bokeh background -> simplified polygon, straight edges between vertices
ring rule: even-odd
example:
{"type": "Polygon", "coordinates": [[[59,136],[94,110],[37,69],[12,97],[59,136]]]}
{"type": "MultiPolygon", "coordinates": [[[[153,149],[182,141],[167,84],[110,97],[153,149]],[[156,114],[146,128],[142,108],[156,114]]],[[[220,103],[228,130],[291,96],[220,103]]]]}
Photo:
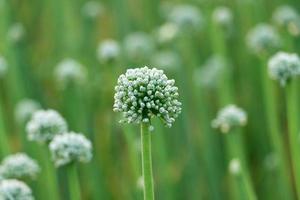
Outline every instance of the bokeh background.
{"type": "MultiPolygon", "coordinates": [[[[211,123],[220,108],[229,104],[236,104],[248,113],[248,124],[239,131],[237,141],[242,149],[251,182],[258,199],[295,199],[292,181],[288,188],[292,191],[290,197],[282,196],[283,183],[278,178],[278,157],[274,150],[268,128],[264,98],[265,94],[261,86],[261,68],[267,68],[267,57],[279,50],[299,52],[299,30],[300,20],[284,26],[277,23],[274,14],[277,8],[287,4],[297,14],[300,10],[300,3],[296,0],[178,0],[174,1],[144,0],[42,0],[38,1],[26,0],[0,0],[0,53],[8,68],[0,76],[0,130],[8,139],[9,152],[1,152],[0,159],[10,153],[25,152],[41,163],[40,145],[27,141],[25,129],[26,120],[20,113],[30,113],[32,109],[28,105],[20,112],[20,102],[31,99],[45,109],[57,109],[67,121],[71,130],[85,134],[93,143],[93,159],[91,163],[78,165],[83,199],[99,200],[104,199],[142,199],[139,126],[119,124],[120,115],[112,112],[114,89],[118,76],[130,68],[147,66],[163,69],[169,78],[175,79],[183,106],[183,111],[172,128],[166,128],[158,121],[154,121],[155,127],[152,138],[153,163],[156,197],[162,200],[235,199],[231,184],[233,175],[228,170],[229,159],[226,148],[228,136],[212,128],[211,123]],[[247,39],[249,31],[261,23],[269,24],[280,37],[279,43],[266,49],[247,39]],[[58,70],[57,67],[67,59],[81,66],[79,71],[58,70]]],[[[276,105],[280,128],[280,140],[288,153],[287,127],[284,90],[276,81],[272,82],[275,89],[271,97],[277,100],[276,105]]],[[[37,200],[53,200],[46,191],[47,183],[43,182],[43,167],[38,179],[29,183],[37,200]]],[[[61,199],[69,199],[66,185],[65,168],[57,169],[61,199]]],[[[293,178],[289,164],[288,178],[293,178]]],[[[268,40],[268,32],[266,38],[260,40],[258,44],[268,40]]],[[[292,12],[287,10],[286,16],[292,12]]],[[[287,152],[286,159],[290,160],[287,152]]]]}

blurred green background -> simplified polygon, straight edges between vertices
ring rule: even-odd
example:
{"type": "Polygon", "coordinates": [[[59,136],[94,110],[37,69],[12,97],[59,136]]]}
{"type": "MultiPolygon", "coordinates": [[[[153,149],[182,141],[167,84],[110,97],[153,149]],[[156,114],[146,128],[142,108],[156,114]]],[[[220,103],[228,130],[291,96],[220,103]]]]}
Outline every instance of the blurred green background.
{"type": "MultiPolygon", "coordinates": [[[[25,121],[18,123],[16,105],[24,99],[33,99],[44,108],[57,109],[69,123],[70,129],[85,134],[93,143],[93,159],[91,163],[80,165],[79,169],[82,192],[82,199],[142,199],[140,152],[138,125],[119,125],[120,115],[112,112],[114,89],[118,76],[130,68],[147,66],[163,69],[169,78],[175,79],[183,106],[183,111],[171,129],[163,127],[161,122],[153,121],[156,127],[152,137],[153,163],[156,197],[161,200],[236,199],[249,199],[246,195],[236,196],[232,185],[233,177],[228,170],[227,135],[211,128],[211,123],[219,109],[228,104],[236,104],[248,113],[248,124],[239,131],[237,141],[242,149],[245,162],[257,199],[296,199],[290,164],[287,172],[290,185],[281,182],[278,171],[278,156],[275,151],[269,131],[267,107],[261,81],[262,68],[267,68],[267,58],[278,50],[293,52],[299,52],[298,21],[292,27],[279,27],[274,20],[274,12],[279,6],[290,5],[297,13],[300,8],[299,0],[187,0],[183,1],[135,0],[105,0],[101,1],[69,0],[0,0],[0,55],[7,61],[7,72],[0,77],[0,119],[1,131],[8,137],[10,153],[23,151],[40,162],[40,148],[38,144],[26,140],[25,121]],[[259,23],[271,24],[281,37],[281,46],[268,52],[255,53],[247,46],[247,33],[259,23]],[[55,69],[61,61],[70,58],[83,65],[83,70],[79,72],[84,78],[79,82],[78,74],[60,81],[55,69]],[[107,39],[114,40],[118,50],[102,45],[107,39]],[[215,10],[226,7],[225,18],[215,10]]],[[[289,164],[286,114],[284,92],[277,82],[271,82],[276,91],[269,97],[277,100],[275,106],[278,111],[275,115],[279,118],[280,138],[289,164]]],[[[47,184],[42,181],[43,169],[37,180],[29,183],[36,198],[41,200],[52,199],[44,192],[47,184]]],[[[57,169],[61,199],[68,199],[68,192],[66,188],[65,168],[57,169]]],[[[0,152],[1,159],[9,152],[0,152]]]]}

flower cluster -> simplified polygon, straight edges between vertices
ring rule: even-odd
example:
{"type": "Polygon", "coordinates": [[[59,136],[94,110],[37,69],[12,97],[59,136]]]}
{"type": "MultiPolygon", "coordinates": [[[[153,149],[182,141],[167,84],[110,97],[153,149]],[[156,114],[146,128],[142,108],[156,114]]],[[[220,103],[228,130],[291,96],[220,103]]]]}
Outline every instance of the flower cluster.
{"type": "Polygon", "coordinates": [[[178,89],[175,85],[175,80],[169,80],[162,70],[159,70],[155,68],[150,69],[147,67],[142,67],[144,68],[129,69],[119,77],[117,85],[115,88],[116,93],[114,97],[115,101],[113,107],[115,112],[122,112],[124,117],[124,122],[131,123],[150,123],[151,118],[155,116],[159,117],[163,121],[166,126],[171,127],[172,124],[181,112],[181,104],[178,100],[178,89]]]}
{"type": "Polygon", "coordinates": [[[99,1],[92,0],[91,1],[87,1],[83,6],[81,11],[83,16],[89,19],[95,19],[104,12],[104,10],[103,5],[98,2],[99,1]]]}
{"type": "Polygon", "coordinates": [[[25,29],[23,24],[19,22],[12,24],[8,31],[8,35],[7,35],[9,40],[14,43],[17,43],[22,41],[25,35],[25,29]]]}
{"type": "Polygon", "coordinates": [[[0,78],[4,76],[6,74],[8,66],[7,67],[7,63],[6,60],[2,57],[0,57],[0,78]]]}
{"type": "Polygon", "coordinates": [[[65,133],[61,135],[56,135],[50,143],[49,148],[51,152],[52,157],[57,167],[65,165],[70,163],[79,161],[80,162],[88,162],[91,160],[92,156],[92,147],[91,143],[84,135],[75,133],[73,132],[69,132],[71,133],[65,133]]]}
{"type": "Polygon", "coordinates": [[[169,22],[168,22],[158,27],[158,29],[156,31],[156,38],[158,42],[163,44],[166,43],[171,42],[175,39],[177,35],[179,30],[178,31],[178,26],[176,24],[169,22]]]}
{"type": "Polygon", "coordinates": [[[221,132],[226,133],[228,133],[231,129],[235,127],[242,126],[246,125],[247,121],[247,114],[240,108],[234,105],[229,105],[219,111],[216,118],[212,122],[212,126],[215,128],[219,128],[221,132]]]}
{"type": "Polygon", "coordinates": [[[171,72],[178,71],[181,65],[181,62],[180,57],[175,51],[167,50],[161,50],[163,51],[159,51],[154,54],[151,59],[151,64],[152,62],[153,66],[158,66],[158,67],[163,69],[168,72],[171,72]]]}
{"type": "Polygon", "coordinates": [[[66,87],[69,84],[75,83],[76,84],[80,84],[84,82],[86,78],[86,72],[84,67],[79,63],[73,59],[69,58],[67,58],[63,60],[57,65],[54,73],[56,78],[58,82],[62,87],[66,87]]]}
{"type": "Polygon", "coordinates": [[[286,28],[292,35],[299,35],[300,27],[300,17],[298,13],[293,7],[286,5],[285,5],[277,8],[274,12],[272,17],[274,22],[280,27],[286,28]]]}
{"type": "Polygon", "coordinates": [[[249,48],[252,52],[258,55],[264,53],[262,54],[268,53],[272,53],[272,52],[280,47],[280,39],[279,35],[271,25],[265,24],[261,23],[263,24],[259,24],[252,29],[247,35],[246,41],[249,48]]]}
{"type": "Polygon", "coordinates": [[[105,62],[113,61],[117,59],[120,55],[120,47],[117,41],[110,39],[109,39],[102,41],[99,45],[97,51],[97,55],[99,60],[105,62]]]}
{"type": "Polygon", "coordinates": [[[231,26],[233,22],[233,16],[231,11],[228,7],[220,6],[222,7],[218,7],[214,10],[212,15],[213,21],[222,27],[227,28],[231,26]]]}
{"type": "Polygon", "coordinates": [[[31,189],[24,183],[20,181],[13,179],[9,179],[5,180],[1,180],[0,183],[0,199],[3,200],[34,200],[31,189]]]}
{"type": "Polygon", "coordinates": [[[291,78],[300,74],[300,59],[297,54],[293,53],[278,52],[272,57],[270,59],[268,63],[268,69],[270,77],[275,80],[278,80],[282,86],[285,86],[286,84],[291,78]]]}
{"type": "Polygon", "coordinates": [[[240,160],[236,158],[234,158],[230,161],[229,166],[229,172],[233,175],[239,175],[241,172],[241,167],[240,160]]]}
{"type": "Polygon", "coordinates": [[[133,61],[138,60],[144,60],[148,58],[154,51],[155,47],[153,39],[147,34],[142,32],[134,32],[127,36],[126,37],[124,41],[124,50],[128,58],[133,61]]]}
{"type": "Polygon", "coordinates": [[[197,85],[206,88],[210,89],[214,89],[219,86],[218,85],[221,79],[222,78],[220,78],[227,66],[227,62],[222,56],[214,55],[207,60],[201,68],[197,69],[195,73],[194,74],[194,80],[196,84],[197,85]]]}
{"type": "Polygon", "coordinates": [[[177,25],[181,31],[201,30],[203,26],[204,22],[202,14],[198,8],[192,5],[182,4],[183,5],[178,5],[173,7],[170,12],[168,16],[168,21],[173,23],[177,25]]]}
{"type": "Polygon", "coordinates": [[[0,174],[3,178],[8,179],[20,179],[35,178],[40,171],[40,168],[36,161],[32,159],[24,153],[16,153],[18,154],[11,155],[6,157],[2,162],[0,168],[0,174]]]}
{"type": "Polygon", "coordinates": [[[41,109],[41,105],[37,102],[31,99],[23,99],[16,105],[15,112],[15,117],[17,121],[17,122],[22,123],[27,122],[31,117],[33,113],[40,109],[41,109]]]}
{"type": "Polygon", "coordinates": [[[29,140],[36,141],[42,143],[46,143],[50,141],[55,135],[61,134],[67,131],[67,124],[63,117],[57,112],[54,110],[39,110],[34,113],[31,119],[27,124],[26,128],[29,140]]]}

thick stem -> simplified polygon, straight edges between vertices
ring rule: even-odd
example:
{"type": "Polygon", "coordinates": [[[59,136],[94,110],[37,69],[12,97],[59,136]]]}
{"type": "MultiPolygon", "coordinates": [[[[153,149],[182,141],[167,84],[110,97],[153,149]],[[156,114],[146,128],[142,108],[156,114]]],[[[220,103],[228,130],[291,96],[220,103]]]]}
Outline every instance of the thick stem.
{"type": "Polygon", "coordinates": [[[80,186],[77,171],[76,165],[77,164],[73,163],[69,165],[67,171],[68,178],[69,196],[70,200],[80,200],[81,198],[80,186]]]}
{"type": "Polygon", "coordinates": [[[227,132],[226,138],[228,159],[229,161],[233,159],[238,159],[240,162],[240,173],[239,177],[235,178],[235,185],[239,191],[238,192],[238,196],[236,196],[236,199],[256,200],[256,196],[250,177],[250,175],[246,166],[246,160],[243,148],[241,144],[241,140],[240,136],[241,132],[238,130],[233,130],[228,133],[227,132]]]}
{"type": "Polygon", "coordinates": [[[152,167],[151,148],[151,134],[149,131],[149,125],[147,124],[142,123],[141,126],[141,139],[142,159],[142,168],[144,183],[144,200],[154,200],[154,195],[153,178],[152,167]]]}
{"type": "Polygon", "coordinates": [[[289,134],[289,144],[292,162],[293,171],[296,191],[297,193],[297,197],[300,198],[300,160],[299,139],[299,127],[298,122],[299,124],[298,105],[298,93],[297,88],[298,90],[297,82],[298,81],[294,80],[289,83],[289,84],[286,89],[286,93],[287,113],[288,126],[289,134]]]}
{"type": "Polygon", "coordinates": [[[266,64],[266,58],[261,59],[261,67],[260,65],[261,73],[264,105],[266,116],[267,126],[271,142],[272,148],[278,157],[278,170],[277,168],[278,175],[277,181],[278,191],[281,196],[281,198],[286,199],[292,199],[292,192],[291,188],[292,188],[290,180],[289,167],[288,160],[286,159],[287,155],[285,151],[283,139],[280,134],[280,128],[277,107],[276,96],[274,96],[274,88],[271,81],[268,76],[266,64]]]}
{"type": "Polygon", "coordinates": [[[59,200],[59,194],[57,184],[57,175],[52,162],[51,161],[47,146],[43,146],[42,148],[43,154],[43,164],[45,168],[45,176],[43,179],[45,180],[47,189],[48,198],[49,200],[52,199],[59,200]]]}
{"type": "Polygon", "coordinates": [[[9,142],[5,131],[6,131],[5,126],[3,112],[2,108],[1,99],[0,100],[0,155],[4,157],[5,156],[9,154],[10,152],[9,142]]]}

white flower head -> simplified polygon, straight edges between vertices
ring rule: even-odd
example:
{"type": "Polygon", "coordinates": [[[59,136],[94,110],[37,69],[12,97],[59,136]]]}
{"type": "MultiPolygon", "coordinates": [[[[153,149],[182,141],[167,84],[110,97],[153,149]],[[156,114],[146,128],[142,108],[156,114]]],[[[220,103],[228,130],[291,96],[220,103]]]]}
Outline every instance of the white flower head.
{"type": "Polygon", "coordinates": [[[8,39],[14,43],[18,43],[19,42],[24,38],[25,34],[25,29],[22,23],[19,22],[12,24],[8,31],[8,36],[7,34],[8,39]]]}
{"type": "Polygon", "coordinates": [[[232,12],[229,8],[224,6],[220,6],[215,9],[212,14],[213,21],[222,27],[226,28],[231,26],[233,22],[233,16],[232,12]]]}
{"type": "Polygon", "coordinates": [[[268,66],[268,68],[269,74],[271,78],[280,82],[281,86],[285,86],[287,82],[295,76],[299,75],[300,73],[300,60],[297,54],[293,53],[278,52],[273,56],[269,59],[268,66]]]}
{"type": "Polygon", "coordinates": [[[283,6],[278,7],[274,12],[272,17],[275,24],[279,26],[280,27],[286,28],[292,35],[299,35],[300,31],[300,16],[298,12],[292,7],[287,5],[283,5],[283,6]]]}
{"type": "Polygon", "coordinates": [[[33,113],[40,109],[41,109],[41,105],[37,102],[35,100],[29,99],[23,99],[16,105],[15,112],[15,118],[17,122],[21,124],[28,121],[31,117],[33,113]]]}
{"type": "Polygon", "coordinates": [[[0,199],[3,200],[34,200],[31,189],[23,182],[13,179],[6,179],[8,180],[4,180],[0,181],[0,199]]]}
{"type": "Polygon", "coordinates": [[[28,135],[28,139],[32,141],[36,141],[42,143],[46,143],[50,141],[56,135],[62,134],[63,133],[67,131],[67,124],[65,120],[57,111],[53,110],[49,109],[51,110],[42,110],[36,111],[33,115],[31,119],[27,124],[26,129],[28,135]]]}
{"type": "Polygon", "coordinates": [[[229,164],[229,172],[233,175],[239,175],[241,172],[241,167],[240,160],[236,158],[235,158],[231,160],[229,164]]]}
{"type": "Polygon", "coordinates": [[[124,43],[124,49],[125,53],[129,59],[133,61],[138,60],[146,60],[153,52],[155,48],[154,42],[152,38],[147,34],[142,32],[134,32],[136,33],[132,33],[125,38],[124,43]]]}
{"type": "Polygon", "coordinates": [[[0,174],[3,178],[8,179],[28,179],[26,178],[34,179],[40,171],[40,168],[36,161],[34,160],[24,153],[18,153],[16,154],[10,155],[4,158],[4,159],[1,164],[0,169],[0,174]]]}
{"type": "Polygon", "coordinates": [[[246,125],[247,121],[247,115],[244,110],[243,110],[235,105],[228,105],[219,111],[216,118],[212,121],[212,125],[214,128],[218,128],[223,133],[228,133],[232,128],[246,125]]]}
{"type": "Polygon", "coordinates": [[[97,54],[97,56],[99,60],[100,61],[107,62],[116,60],[120,55],[121,52],[119,44],[117,41],[111,39],[107,39],[103,41],[98,45],[97,54]]]}
{"type": "Polygon", "coordinates": [[[8,68],[7,62],[5,58],[4,57],[0,57],[0,79],[6,75],[8,68]]]}
{"type": "Polygon", "coordinates": [[[226,61],[223,57],[215,55],[214,55],[209,58],[201,68],[197,69],[195,73],[194,74],[194,78],[195,84],[205,88],[211,89],[215,89],[218,85],[222,75],[227,66],[227,62],[226,61]]]}
{"type": "Polygon", "coordinates": [[[154,54],[151,59],[151,62],[153,66],[156,66],[168,72],[171,72],[178,71],[181,65],[181,62],[180,57],[176,52],[169,50],[161,50],[163,51],[159,51],[154,54]]]}
{"type": "Polygon", "coordinates": [[[70,133],[65,133],[61,135],[56,135],[51,142],[50,141],[49,147],[52,157],[53,160],[56,166],[58,167],[74,162],[85,162],[83,163],[89,162],[92,158],[92,145],[91,143],[84,135],[72,132],[68,132],[70,133]]]}
{"type": "Polygon", "coordinates": [[[204,22],[203,17],[201,12],[197,7],[192,5],[182,4],[183,5],[178,5],[173,7],[170,12],[168,16],[168,21],[177,25],[178,26],[180,31],[197,31],[202,29],[204,24],[204,22]]]}
{"type": "Polygon", "coordinates": [[[163,44],[166,43],[173,41],[176,37],[178,33],[178,26],[174,23],[168,22],[158,27],[158,29],[156,31],[156,37],[158,42],[163,44]]]}
{"type": "Polygon", "coordinates": [[[128,69],[125,74],[122,74],[118,79],[117,85],[115,88],[114,103],[113,110],[116,112],[122,112],[124,118],[123,122],[130,123],[150,123],[151,119],[156,116],[162,120],[166,126],[170,127],[181,112],[181,104],[178,99],[179,96],[178,89],[175,85],[175,80],[169,80],[162,70],[154,68],[143,67],[143,68],[128,69]]]}
{"type": "Polygon", "coordinates": [[[89,1],[87,1],[83,6],[81,10],[83,16],[89,19],[95,19],[99,16],[104,12],[104,8],[103,6],[100,2],[93,0],[89,1]]]}
{"type": "Polygon", "coordinates": [[[246,40],[249,49],[255,54],[259,55],[263,53],[271,53],[278,49],[280,47],[281,43],[279,35],[275,29],[270,25],[262,23],[257,25],[252,29],[251,29],[247,35],[246,40]]]}
{"type": "Polygon", "coordinates": [[[64,88],[65,87],[69,84],[73,84],[71,83],[77,84],[81,84],[85,82],[86,78],[86,72],[84,66],[83,66],[75,60],[70,58],[67,58],[63,60],[56,66],[54,74],[56,79],[57,80],[59,85],[64,88]]]}

